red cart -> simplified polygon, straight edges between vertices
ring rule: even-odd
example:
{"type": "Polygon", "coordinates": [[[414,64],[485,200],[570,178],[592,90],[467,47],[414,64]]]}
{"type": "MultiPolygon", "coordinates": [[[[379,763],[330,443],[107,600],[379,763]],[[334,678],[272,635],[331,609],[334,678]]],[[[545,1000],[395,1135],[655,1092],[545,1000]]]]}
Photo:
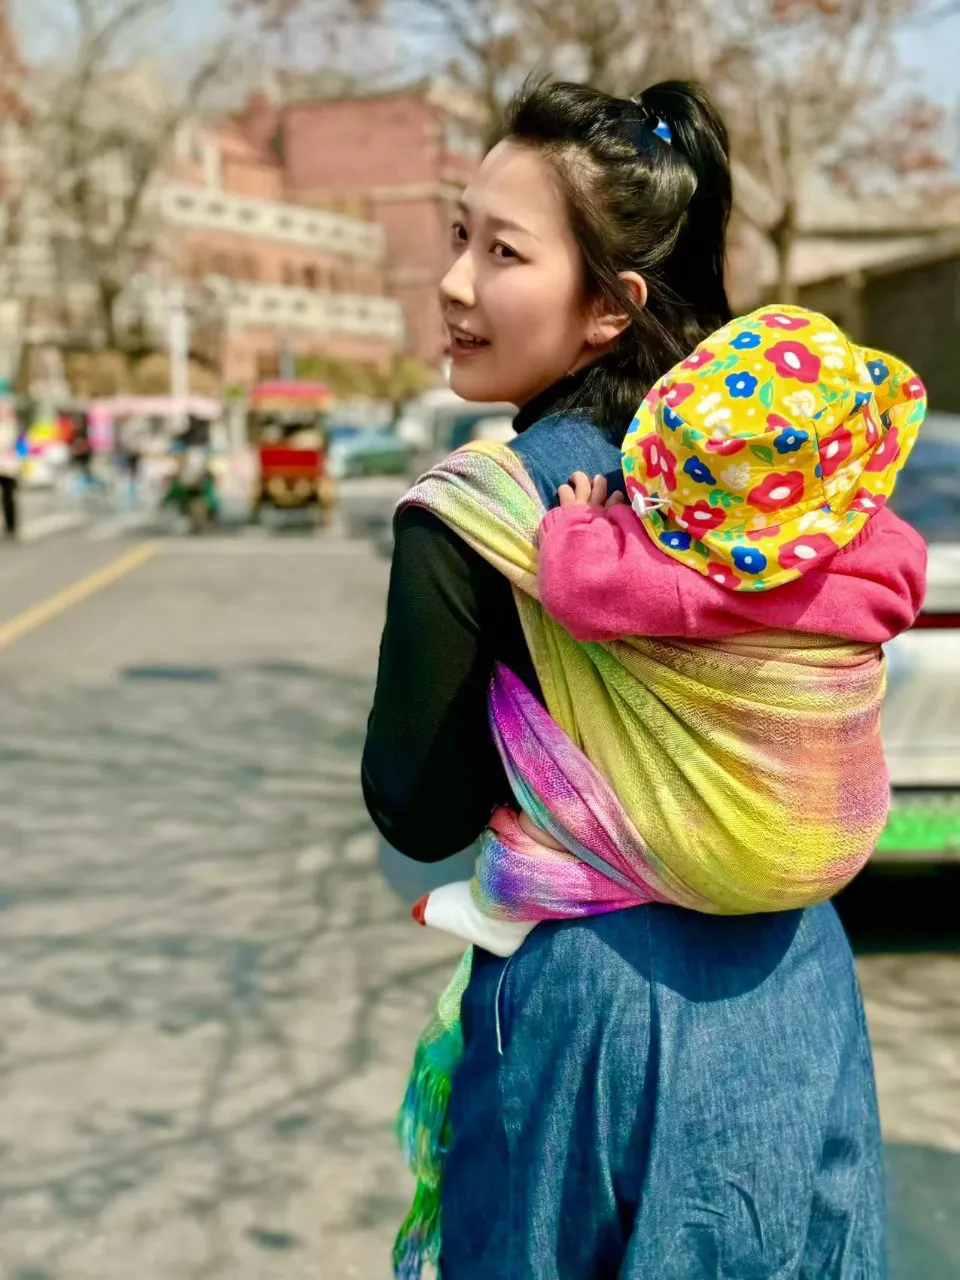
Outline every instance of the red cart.
{"type": "Polygon", "coordinates": [[[259,518],[265,507],[285,510],[304,508],[325,522],[335,504],[335,485],[327,470],[328,442],[323,420],[335,398],[324,384],[293,380],[264,382],[255,387],[249,396],[248,434],[259,455],[259,473],[254,492],[254,519],[259,518]]]}

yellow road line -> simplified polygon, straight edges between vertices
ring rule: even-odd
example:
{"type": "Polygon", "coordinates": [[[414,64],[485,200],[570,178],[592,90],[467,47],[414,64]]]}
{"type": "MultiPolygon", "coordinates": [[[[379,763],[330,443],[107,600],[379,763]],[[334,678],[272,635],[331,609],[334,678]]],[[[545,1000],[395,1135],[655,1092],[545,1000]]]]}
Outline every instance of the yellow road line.
{"type": "Polygon", "coordinates": [[[28,633],[99,591],[111,585],[155,555],[159,549],[156,543],[146,542],[140,544],[106,566],[80,579],[43,600],[29,607],[0,626],[0,649],[5,648],[28,633]]]}

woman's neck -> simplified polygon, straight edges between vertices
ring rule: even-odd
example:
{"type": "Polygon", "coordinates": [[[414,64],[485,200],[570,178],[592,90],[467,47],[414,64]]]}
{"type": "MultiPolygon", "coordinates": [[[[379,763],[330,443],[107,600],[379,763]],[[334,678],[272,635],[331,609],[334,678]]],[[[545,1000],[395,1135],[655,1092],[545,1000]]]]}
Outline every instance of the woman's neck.
{"type": "Polygon", "coordinates": [[[587,373],[585,368],[554,383],[525,404],[516,415],[513,422],[514,430],[519,434],[543,418],[558,410],[572,393],[579,388],[587,373]]]}

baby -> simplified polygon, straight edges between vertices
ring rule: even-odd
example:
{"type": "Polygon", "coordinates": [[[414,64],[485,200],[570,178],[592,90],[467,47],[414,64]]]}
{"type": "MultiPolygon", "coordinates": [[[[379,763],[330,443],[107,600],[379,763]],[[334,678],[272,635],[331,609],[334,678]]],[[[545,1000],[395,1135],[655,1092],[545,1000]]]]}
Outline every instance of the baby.
{"type": "MultiPolygon", "coordinates": [[[[923,602],[927,551],[920,536],[885,506],[923,418],[925,392],[918,378],[894,360],[854,348],[829,320],[797,307],[762,310],[715,333],[649,392],[623,444],[623,487],[609,497],[606,479],[577,473],[558,492],[559,505],[545,515],[539,533],[538,595],[545,610],[577,640],[603,642],[631,636],[680,638],[703,643],[760,632],[797,632],[871,646],[881,645],[912,625],[923,602]]],[[[414,906],[414,918],[505,956],[515,951],[534,923],[494,919],[479,909],[466,881],[436,890],[414,906]]],[[[565,849],[522,811],[518,820],[524,837],[549,850],[565,849]]]]}

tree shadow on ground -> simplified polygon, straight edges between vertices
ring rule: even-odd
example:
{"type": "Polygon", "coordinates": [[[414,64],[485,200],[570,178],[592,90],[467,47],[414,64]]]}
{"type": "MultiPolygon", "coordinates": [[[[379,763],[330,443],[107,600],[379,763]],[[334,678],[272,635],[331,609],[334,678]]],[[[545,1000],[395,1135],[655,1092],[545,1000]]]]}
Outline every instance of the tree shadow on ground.
{"type": "Polygon", "coordinates": [[[960,1155],[917,1145],[891,1143],[885,1146],[889,1216],[890,1280],[917,1280],[921,1277],[944,1278],[960,1276],[960,1234],[957,1229],[960,1218],[960,1155]]]}
{"type": "Polygon", "coordinates": [[[358,791],[359,758],[371,682],[297,663],[276,662],[225,669],[143,668],[126,671],[115,686],[44,697],[4,690],[0,704],[5,729],[0,804],[8,820],[0,848],[0,911],[6,941],[0,957],[0,1154],[0,1261],[8,1274],[50,1280],[84,1275],[165,1280],[176,1277],[386,1276],[389,1243],[410,1189],[392,1142],[391,1125],[417,1032],[428,1016],[458,948],[451,941],[411,927],[406,911],[384,888],[376,871],[376,844],[358,791]]]}
{"type": "MultiPolygon", "coordinates": [[[[372,682],[336,670],[281,660],[232,667],[174,665],[130,667],[113,686],[48,693],[0,691],[3,834],[0,838],[0,1089],[0,1270],[17,1280],[198,1280],[385,1278],[390,1240],[410,1192],[389,1132],[414,1043],[458,952],[455,942],[411,927],[405,910],[379,882],[375,841],[360,799],[357,771],[372,682]]],[[[954,885],[920,874],[901,881],[868,873],[839,903],[858,949],[882,966],[903,964],[910,949],[955,949],[954,885]]],[[[922,1274],[946,1275],[941,1258],[957,1269],[947,1228],[938,1236],[959,1159],[924,1147],[889,1147],[894,1258],[916,1257],[918,1231],[937,1266],[922,1274]]],[[[886,969],[876,975],[892,1020],[873,1029],[881,1057],[901,999],[913,1017],[960,1018],[960,994],[948,1004],[932,991],[921,1009],[915,982],[886,969]]]]}

